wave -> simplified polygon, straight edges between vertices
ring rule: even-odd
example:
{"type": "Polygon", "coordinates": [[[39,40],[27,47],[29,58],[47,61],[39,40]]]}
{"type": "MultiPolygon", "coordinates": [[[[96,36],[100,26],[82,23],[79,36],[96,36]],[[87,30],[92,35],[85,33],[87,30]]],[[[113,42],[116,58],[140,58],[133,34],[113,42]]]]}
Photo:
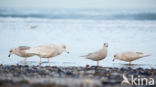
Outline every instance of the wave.
{"type": "Polygon", "coordinates": [[[111,10],[95,9],[84,9],[86,10],[78,9],[74,10],[60,9],[5,9],[7,8],[3,9],[1,7],[0,12],[0,17],[18,17],[25,18],[29,17],[36,18],[42,18],[59,19],[85,19],[102,20],[156,20],[156,11],[154,10],[111,10]]]}

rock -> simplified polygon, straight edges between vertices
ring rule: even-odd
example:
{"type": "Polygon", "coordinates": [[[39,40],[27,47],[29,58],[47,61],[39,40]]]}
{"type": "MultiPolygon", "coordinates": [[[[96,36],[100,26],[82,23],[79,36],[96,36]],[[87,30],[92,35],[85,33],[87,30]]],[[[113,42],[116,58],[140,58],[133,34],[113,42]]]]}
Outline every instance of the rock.
{"type": "Polygon", "coordinates": [[[36,87],[34,86],[43,87],[41,86],[45,87],[52,86],[57,87],[55,86],[63,87],[67,86],[68,87],[80,87],[84,85],[88,86],[89,87],[92,85],[92,87],[100,83],[101,84],[106,87],[112,87],[116,86],[119,87],[123,79],[122,77],[123,73],[127,76],[129,77],[131,75],[137,76],[140,75],[144,77],[151,77],[155,79],[156,79],[156,69],[145,69],[139,68],[135,69],[131,68],[113,68],[97,66],[85,67],[66,67],[48,66],[37,66],[19,65],[0,65],[0,87],[11,87],[9,86],[16,87],[36,87]],[[41,84],[39,85],[36,84],[41,84]]]}
{"type": "Polygon", "coordinates": [[[72,75],[72,72],[70,71],[65,71],[65,74],[68,75],[72,75]]]}

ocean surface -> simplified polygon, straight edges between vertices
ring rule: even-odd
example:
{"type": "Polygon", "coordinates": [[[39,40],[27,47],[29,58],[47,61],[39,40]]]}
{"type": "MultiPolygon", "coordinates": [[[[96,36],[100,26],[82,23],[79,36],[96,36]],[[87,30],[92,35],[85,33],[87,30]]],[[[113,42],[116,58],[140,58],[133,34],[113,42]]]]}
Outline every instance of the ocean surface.
{"type": "Polygon", "coordinates": [[[107,42],[109,46],[108,49],[108,55],[106,59],[100,61],[100,66],[111,67],[127,67],[127,62],[117,60],[114,62],[112,62],[113,56],[115,53],[119,53],[125,51],[130,51],[143,52],[152,55],[132,62],[132,67],[152,68],[156,68],[156,10],[147,9],[137,10],[139,9],[133,10],[118,10],[88,9],[74,9],[76,10],[70,9],[18,9],[0,8],[0,64],[7,64],[11,65],[14,64],[18,64],[39,65],[39,57],[36,56],[28,58],[27,62],[23,62],[23,58],[13,55],[9,59],[8,55],[11,48],[15,48],[19,46],[35,46],[43,44],[53,43],[58,44],[65,44],[70,52],[70,54],[64,53],[56,57],[50,59],[51,63],[47,63],[47,59],[42,59],[43,65],[70,66],[84,66],[87,64],[92,65],[96,65],[96,62],[85,58],[79,57],[91,52],[93,52],[102,48],[104,43],[107,42]],[[32,30],[27,26],[28,24],[32,26],[38,26],[32,30]]]}

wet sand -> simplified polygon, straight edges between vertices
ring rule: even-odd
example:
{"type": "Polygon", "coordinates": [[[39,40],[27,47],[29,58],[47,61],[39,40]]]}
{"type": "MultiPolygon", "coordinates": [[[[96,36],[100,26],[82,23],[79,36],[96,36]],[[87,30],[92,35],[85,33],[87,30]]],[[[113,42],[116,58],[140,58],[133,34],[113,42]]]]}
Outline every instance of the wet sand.
{"type": "Polygon", "coordinates": [[[123,74],[128,77],[129,77],[132,75],[137,76],[139,75],[143,77],[156,79],[156,69],[148,69],[138,68],[134,69],[129,67],[127,68],[115,68],[96,66],[76,67],[68,67],[48,66],[38,66],[18,65],[0,65],[0,87],[104,87],[120,87],[123,80],[122,75],[123,77],[123,74]]]}

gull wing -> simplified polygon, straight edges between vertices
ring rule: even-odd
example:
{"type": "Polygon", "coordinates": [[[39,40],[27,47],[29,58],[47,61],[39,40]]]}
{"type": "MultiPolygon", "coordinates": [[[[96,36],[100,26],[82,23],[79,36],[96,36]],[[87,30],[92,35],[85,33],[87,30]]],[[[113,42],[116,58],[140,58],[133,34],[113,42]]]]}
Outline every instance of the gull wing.
{"type": "Polygon", "coordinates": [[[31,48],[28,46],[19,46],[18,49],[21,50],[27,50],[31,48]]]}

